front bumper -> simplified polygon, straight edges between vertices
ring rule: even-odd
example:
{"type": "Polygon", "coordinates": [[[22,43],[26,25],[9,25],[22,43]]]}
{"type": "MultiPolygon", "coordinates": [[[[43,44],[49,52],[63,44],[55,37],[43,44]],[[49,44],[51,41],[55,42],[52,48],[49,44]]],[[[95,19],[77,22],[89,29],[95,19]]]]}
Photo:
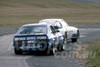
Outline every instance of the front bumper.
{"type": "Polygon", "coordinates": [[[72,34],[72,38],[77,38],[79,36],[76,34],[72,34]]]}

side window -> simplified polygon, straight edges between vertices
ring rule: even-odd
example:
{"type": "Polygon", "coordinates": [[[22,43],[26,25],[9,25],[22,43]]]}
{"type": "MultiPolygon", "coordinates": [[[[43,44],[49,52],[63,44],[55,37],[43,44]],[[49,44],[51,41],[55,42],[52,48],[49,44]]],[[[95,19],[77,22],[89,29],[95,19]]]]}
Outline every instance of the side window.
{"type": "Polygon", "coordinates": [[[62,25],[59,21],[59,23],[62,29],[62,25]]]}
{"type": "Polygon", "coordinates": [[[56,22],[55,25],[55,26],[59,26],[57,27],[62,28],[62,24],[60,22],[56,22]]]}

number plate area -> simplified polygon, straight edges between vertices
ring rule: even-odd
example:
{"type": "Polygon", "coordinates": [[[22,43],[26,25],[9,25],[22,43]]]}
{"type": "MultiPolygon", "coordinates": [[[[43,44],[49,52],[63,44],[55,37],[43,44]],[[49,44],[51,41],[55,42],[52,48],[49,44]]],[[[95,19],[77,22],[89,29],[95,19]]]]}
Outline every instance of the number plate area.
{"type": "Polygon", "coordinates": [[[31,49],[40,48],[41,47],[40,44],[39,45],[36,41],[30,40],[28,41],[26,42],[28,43],[22,43],[22,47],[21,45],[20,49],[27,50],[31,49]]]}
{"type": "Polygon", "coordinates": [[[20,48],[21,50],[37,50],[38,49],[38,50],[43,50],[45,46],[43,44],[48,45],[44,43],[43,42],[41,43],[41,40],[46,40],[46,36],[38,36],[36,37],[34,36],[34,37],[27,37],[26,40],[23,40],[22,44],[21,45],[20,48]],[[43,43],[43,44],[42,43],[43,43]]]}

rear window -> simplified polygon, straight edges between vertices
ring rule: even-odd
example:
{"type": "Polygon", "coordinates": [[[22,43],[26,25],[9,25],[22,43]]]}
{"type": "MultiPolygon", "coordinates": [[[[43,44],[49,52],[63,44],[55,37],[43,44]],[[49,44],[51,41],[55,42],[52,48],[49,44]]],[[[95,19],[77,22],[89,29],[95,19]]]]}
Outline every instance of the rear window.
{"type": "Polygon", "coordinates": [[[46,26],[25,26],[23,27],[22,27],[18,30],[17,34],[31,34],[35,35],[46,34],[46,26]]]}

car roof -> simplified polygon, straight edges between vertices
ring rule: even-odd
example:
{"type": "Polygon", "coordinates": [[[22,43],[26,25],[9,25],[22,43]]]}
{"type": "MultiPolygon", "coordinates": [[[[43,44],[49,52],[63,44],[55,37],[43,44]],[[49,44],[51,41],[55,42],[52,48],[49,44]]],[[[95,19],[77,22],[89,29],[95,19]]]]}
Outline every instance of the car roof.
{"type": "Polygon", "coordinates": [[[60,22],[64,20],[62,19],[45,19],[38,21],[41,22],[58,22],[56,21],[60,22]]]}
{"type": "Polygon", "coordinates": [[[49,25],[47,24],[42,24],[44,23],[38,24],[39,23],[36,23],[32,24],[26,24],[21,27],[28,26],[50,26],[50,23],[49,25]]]}
{"type": "Polygon", "coordinates": [[[64,20],[62,19],[42,19],[44,20],[40,20],[39,23],[49,24],[53,25],[57,22],[62,22],[64,20]]]}

